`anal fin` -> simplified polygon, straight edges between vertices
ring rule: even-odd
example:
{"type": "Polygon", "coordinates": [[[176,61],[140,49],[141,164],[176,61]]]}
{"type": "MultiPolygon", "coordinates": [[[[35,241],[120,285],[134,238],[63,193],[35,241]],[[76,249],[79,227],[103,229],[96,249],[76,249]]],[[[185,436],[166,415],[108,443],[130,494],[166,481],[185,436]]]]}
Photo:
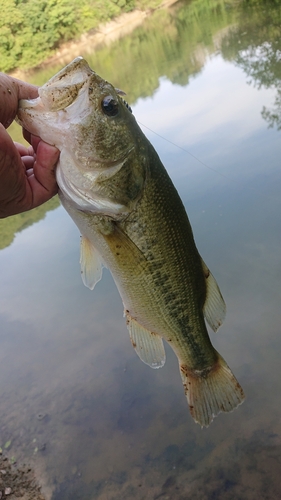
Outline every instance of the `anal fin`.
{"type": "Polygon", "coordinates": [[[134,348],[140,359],[146,364],[155,369],[163,367],[165,363],[166,357],[162,337],[156,333],[151,332],[146,329],[142,326],[135,320],[128,315],[127,316],[127,325],[129,332],[131,341],[134,348]]]}
{"type": "Polygon", "coordinates": [[[84,236],[81,236],[80,249],[80,255],[81,275],[84,285],[93,290],[96,284],[102,277],[102,264],[101,259],[95,248],[92,244],[89,239],[84,236]]]}
{"type": "Polygon", "coordinates": [[[203,313],[208,323],[212,329],[216,332],[223,322],[225,317],[226,310],[226,306],[218,285],[215,279],[205,263],[202,259],[202,265],[206,283],[206,298],[205,303],[203,309],[203,313]]]}

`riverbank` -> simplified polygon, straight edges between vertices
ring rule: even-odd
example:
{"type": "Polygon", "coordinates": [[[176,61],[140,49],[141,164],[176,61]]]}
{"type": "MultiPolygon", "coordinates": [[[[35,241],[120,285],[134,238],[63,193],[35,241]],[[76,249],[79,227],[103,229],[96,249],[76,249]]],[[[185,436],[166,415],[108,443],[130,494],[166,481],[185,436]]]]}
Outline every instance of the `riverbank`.
{"type": "Polygon", "coordinates": [[[36,480],[34,471],[28,466],[17,467],[9,462],[8,458],[1,455],[0,458],[0,498],[10,498],[10,500],[16,499],[21,500],[45,500],[45,496],[41,493],[41,489],[36,480]]]}
{"type": "Polygon", "coordinates": [[[104,45],[109,46],[116,41],[130,33],[144,22],[144,20],[156,10],[168,8],[179,0],[163,0],[159,6],[155,8],[149,8],[145,10],[135,10],[128,13],[124,13],[108,22],[100,25],[95,29],[83,34],[78,38],[63,44],[59,47],[55,54],[49,57],[42,63],[28,70],[15,70],[9,73],[13,77],[21,79],[25,79],[26,75],[44,67],[45,68],[52,65],[59,64],[63,66],[67,64],[73,59],[81,54],[91,53],[96,49],[104,45]]]}

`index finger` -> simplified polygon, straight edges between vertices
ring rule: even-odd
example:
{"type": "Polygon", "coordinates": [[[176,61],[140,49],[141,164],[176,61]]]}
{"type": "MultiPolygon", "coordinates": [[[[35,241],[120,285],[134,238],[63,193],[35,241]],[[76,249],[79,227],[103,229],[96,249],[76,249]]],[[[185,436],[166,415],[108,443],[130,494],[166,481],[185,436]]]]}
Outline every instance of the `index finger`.
{"type": "Polygon", "coordinates": [[[14,119],[18,109],[18,103],[20,99],[27,98],[36,98],[38,94],[38,91],[36,86],[26,83],[2,73],[0,73],[0,122],[7,128],[11,124],[14,119]]]}
{"type": "Polygon", "coordinates": [[[18,100],[23,99],[33,99],[37,97],[38,97],[38,86],[32,85],[34,84],[27,83],[18,79],[11,77],[9,77],[11,81],[16,87],[18,100]]]}

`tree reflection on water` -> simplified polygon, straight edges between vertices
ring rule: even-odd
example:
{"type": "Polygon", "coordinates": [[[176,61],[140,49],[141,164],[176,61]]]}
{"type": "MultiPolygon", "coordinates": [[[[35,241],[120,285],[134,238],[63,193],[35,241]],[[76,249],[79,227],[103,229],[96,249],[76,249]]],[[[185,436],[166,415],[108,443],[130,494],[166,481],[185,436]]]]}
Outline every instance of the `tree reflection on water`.
{"type": "Polygon", "coordinates": [[[239,20],[235,30],[231,30],[226,37],[223,38],[221,49],[223,57],[228,60],[235,61],[237,65],[241,67],[249,78],[249,82],[258,88],[276,88],[276,96],[274,104],[272,108],[263,107],[261,114],[270,127],[276,127],[281,131],[281,6],[279,1],[273,0],[251,0],[242,2],[239,9],[239,20]]]}

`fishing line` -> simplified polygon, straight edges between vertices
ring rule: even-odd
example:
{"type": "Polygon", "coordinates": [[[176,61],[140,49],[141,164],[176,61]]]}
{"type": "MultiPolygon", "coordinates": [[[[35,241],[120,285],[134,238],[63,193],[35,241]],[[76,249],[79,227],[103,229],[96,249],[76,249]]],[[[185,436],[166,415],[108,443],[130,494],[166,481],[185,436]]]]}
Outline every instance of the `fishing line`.
{"type": "MultiPolygon", "coordinates": [[[[182,150],[192,157],[204,166],[209,169],[213,171],[222,177],[228,180],[229,180],[229,177],[222,173],[212,167],[209,166],[194,155],[184,148],[178,145],[167,139],[163,136],[159,134],[142,123],[138,121],[139,124],[147,129],[165,141],[171,144],[177,148],[182,150]]],[[[258,189],[254,186],[249,186],[250,191],[258,192],[260,196],[262,196],[266,199],[268,199],[268,195],[261,193],[259,189],[258,189]]]]}
{"type": "Polygon", "coordinates": [[[213,171],[219,175],[225,178],[228,178],[224,174],[209,166],[194,155],[184,148],[178,145],[167,139],[161,135],[149,128],[149,127],[138,121],[139,124],[147,129],[162,139],[176,147],[182,150],[188,154],[204,166],[209,169],[213,171]]]}

